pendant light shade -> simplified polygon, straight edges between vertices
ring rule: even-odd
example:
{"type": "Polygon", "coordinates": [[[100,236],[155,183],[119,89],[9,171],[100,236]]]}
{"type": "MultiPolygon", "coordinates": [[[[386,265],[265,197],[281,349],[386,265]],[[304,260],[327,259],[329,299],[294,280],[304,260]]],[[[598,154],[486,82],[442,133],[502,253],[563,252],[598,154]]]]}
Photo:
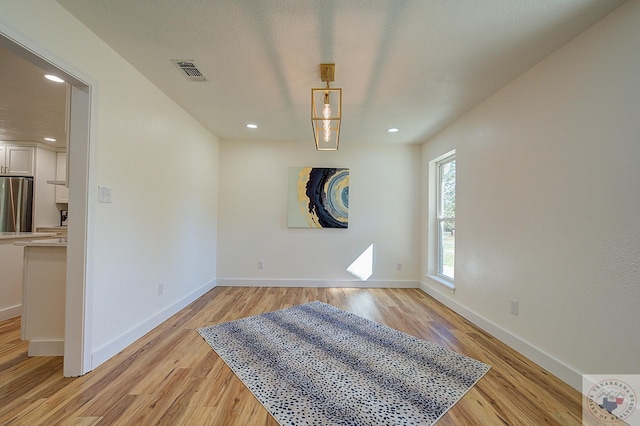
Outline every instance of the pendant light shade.
{"type": "Polygon", "coordinates": [[[311,88],[311,118],[314,135],[316,150],[321,151],[338,151],[341,120],[342,98],[342,88],[331,88],[329,83],[334,80],[335,64],[320,64],[320,76],[322,81],[326,82],[326,88],[311,88]]]}

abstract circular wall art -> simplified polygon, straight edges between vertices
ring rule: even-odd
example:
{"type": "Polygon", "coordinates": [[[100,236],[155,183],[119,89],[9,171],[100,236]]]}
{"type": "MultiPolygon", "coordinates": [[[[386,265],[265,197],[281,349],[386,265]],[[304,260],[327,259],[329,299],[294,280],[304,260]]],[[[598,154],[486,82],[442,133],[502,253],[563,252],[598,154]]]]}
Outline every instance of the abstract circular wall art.
{"type": "Polygon", "coordinates": [[[349,168],[317,168],[311,167],[295,168],[291,167],[289,172],[288,223],[288,227],[329,228],[348,228],[349,191],[349,168]]]}

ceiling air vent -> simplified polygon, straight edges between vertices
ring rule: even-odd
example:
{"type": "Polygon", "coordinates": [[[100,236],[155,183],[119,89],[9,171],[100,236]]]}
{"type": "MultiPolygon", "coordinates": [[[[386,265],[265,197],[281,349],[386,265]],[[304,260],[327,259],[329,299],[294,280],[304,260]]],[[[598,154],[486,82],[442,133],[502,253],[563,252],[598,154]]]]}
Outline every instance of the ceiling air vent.
{"type": "Polygon", "coordinates": [[[200,71],[194,61],[190,60],[171,60],[182,72],[188,80],[193,81],[205,81],[207,80],[203,73],[200,71]]]}

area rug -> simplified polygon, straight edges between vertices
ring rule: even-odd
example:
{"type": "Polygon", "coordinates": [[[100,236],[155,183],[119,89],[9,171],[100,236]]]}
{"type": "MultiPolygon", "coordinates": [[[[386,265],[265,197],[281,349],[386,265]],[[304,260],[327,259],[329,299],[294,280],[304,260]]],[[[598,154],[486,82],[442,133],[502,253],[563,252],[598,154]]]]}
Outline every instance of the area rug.
{"type": "Polygon", "coordinates": [[[452,406],[490,369],[489,365],[321,302],[313,302],[281,310],[197,329],[201,335],[281,425],[432,425],[452,406]]]}

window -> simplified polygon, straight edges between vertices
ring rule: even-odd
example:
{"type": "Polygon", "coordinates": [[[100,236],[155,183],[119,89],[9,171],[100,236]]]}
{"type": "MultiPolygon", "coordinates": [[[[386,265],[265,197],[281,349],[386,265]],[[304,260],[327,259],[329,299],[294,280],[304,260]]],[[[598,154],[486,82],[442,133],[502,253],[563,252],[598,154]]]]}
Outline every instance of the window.
{"type": "Polygon", "coordinates": [[[436,190],[437,194],[436,216],[437,232],[437,276],[453,282],[454,277],[455,251],[455,213],[456,191],[456,161],[454,155],[451,155],[437,162],[437,186],[436,190]]]}

